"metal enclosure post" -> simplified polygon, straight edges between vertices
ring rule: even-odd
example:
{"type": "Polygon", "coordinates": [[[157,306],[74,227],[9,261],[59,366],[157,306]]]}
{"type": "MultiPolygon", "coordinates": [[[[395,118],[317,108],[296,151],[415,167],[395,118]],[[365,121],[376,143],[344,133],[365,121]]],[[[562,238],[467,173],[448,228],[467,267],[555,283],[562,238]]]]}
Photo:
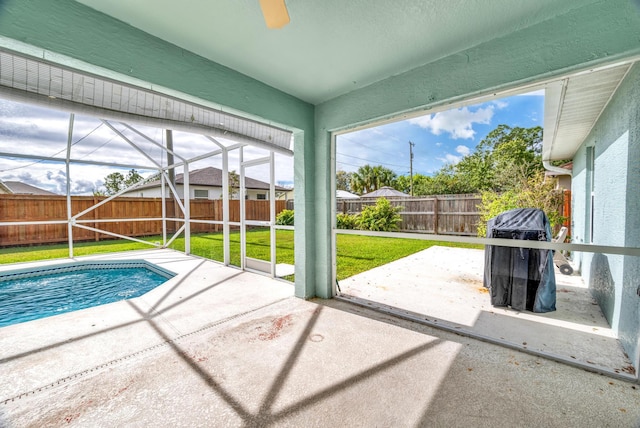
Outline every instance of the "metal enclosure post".
{"type": "Polygon", "coordinates": [[[190,243],[190,199],[189,176],[189,166],[188,162],[185,162],[184,167],[183,177],[184,185],[183,183],[184,201],[184,219],[185,247],[185,254],[191,254],[190,243]]]}
{"type": "Polygon", "coordinates": [[[161,180],[161,201],[162,205],[161,209],[162,213],[162,241],[163,247],[166,247],[167,226],[166,205],[166,185],[165,181],[164,170],[160,169],[159,171],[161,180]]]}
{"type": "Polygon", "coordinates": [[[67,144],[66,159],[65,163],[66,167],[66,187],[67,209],[67,215],[68,225],[67,223],[68,234],[69,258],[73,258],[73,221],[71,195],[70,172],[70,167],[71,151],[74,120],[74,114],[71,112],[69,120],[68,139],[67,144]]]}
{"type": "Polygon", "coordinates": [[[243,164],[243,147],[240,147],[239,152],[240,175],[239,179],[240,183],[240,192],[239,196],[240,200],[240,233],[241,269],[245,270],[246,262],[245,264],[246,250],[246,224],[245,201],[245,168],[243,164]]]}
{"type": "Polygon", "coordinates": [[[223,261],[225,266],[230,266],[230,228],[229,224],[230,216],[229,209],[230,205],[229,200],[230,197],[228,163],[228,152],[225,148],[222,153],[222,158],[223,174],[222,178],[223,190],[223,232],[223,261]]]}
{"type": "Polygon", "coordinates": [[[275,160],[274,153],[272,150],[269,157],[270,179],[269,197],[270,203],[270,245],[271,277],[275,279],[276,273],[276,231],[275,227],[276,217],[275,182],[275,160]]]}

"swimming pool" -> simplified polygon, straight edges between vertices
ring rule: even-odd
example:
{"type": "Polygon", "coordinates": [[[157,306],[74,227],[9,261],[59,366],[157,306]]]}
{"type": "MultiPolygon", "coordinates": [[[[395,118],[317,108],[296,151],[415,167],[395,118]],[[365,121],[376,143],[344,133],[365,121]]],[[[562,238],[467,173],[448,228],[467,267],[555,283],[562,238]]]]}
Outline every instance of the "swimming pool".
{"type": "Polygon", "coordinates": [[[173,277],[174,273],[143,260],[129,260],[125,261],[93,262],[77,262],[44,267],[30,270],[24,269],[0,272],[0,327],[55,315],[136,297],[149,291],[173,277]]]}

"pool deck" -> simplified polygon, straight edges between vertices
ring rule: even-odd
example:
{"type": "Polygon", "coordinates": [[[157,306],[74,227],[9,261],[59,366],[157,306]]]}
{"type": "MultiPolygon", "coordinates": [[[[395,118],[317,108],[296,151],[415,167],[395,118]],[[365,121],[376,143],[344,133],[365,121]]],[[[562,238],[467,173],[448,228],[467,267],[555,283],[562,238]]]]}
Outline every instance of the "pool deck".
{"type": "Polygon", "coordinates": [[[406,257],[340,281],[341,290],[348,301],[373,307],[380,307],[400,315],[408,315],[444,328],[484,338],[526,351],[539,353],[548,357],[617,375],[632,375],[632,365],[599,307],[578,273],[569,276],[561,274],[555,267],[556,291],[556,311],[541,313],[518,311],[505,307],[492,307],[488,290],[483,286],[484,250],[434,246],[406,257]]]}
{"type": "Polygon", "coordinates": [[[346,302],[317,300],[306,301],[293,297],[293,285],[167,250],[152,250],[91,257],[95,259],[143,258],[179,274],[170,281],[138,298],[2,328],[0,332],[0,427],[53,426],[415,426],[529,426],[572,427],[599,426],[640,427],[640,385],[595,374],[563,364],[375,312],[346,302]]]}

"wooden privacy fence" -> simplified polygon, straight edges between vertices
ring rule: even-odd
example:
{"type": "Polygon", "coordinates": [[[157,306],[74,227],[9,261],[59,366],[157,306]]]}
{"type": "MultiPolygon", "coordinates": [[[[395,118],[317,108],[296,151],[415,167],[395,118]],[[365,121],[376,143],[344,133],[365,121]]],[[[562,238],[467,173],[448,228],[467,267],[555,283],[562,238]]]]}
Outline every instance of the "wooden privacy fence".
{"type": "MultiPolygon", "coordinates": [[[[399,214],[402,218],[402,222],[398,225],[400,230],[406,232],[416,232],[434,234],[440,234],[473,236],[477,235],[477,225],[479,218],[477,206],[481,201],[481,195],[440,195],[425,197],[387,198],[392,205],[403,207],[399,214]]],[[[361,212],[363,207],[376,204],[376,198],[363,198],[359,199],[337,200],[337,213],[357,214],[361,212]]]]}
{"type": "MultiPolygon", "coordinates": [[[[78,220],[95,220],[96,222],[82,223],[88,226],[127,236],[145,236],[162,234],[162,220],[129,221],[125,219],[141,218],[156,219],[162,217],[162,200],[158,198],[117,198],[90,211],[78,220]],[[108,222],[97,222],[104,219],[108,222]]],[[[67,201],[65,196],[0,195],[0,222],[67,221],[67,201]]],[[[67,223],[57,224],[11,225],[0,226],[0,247],[10,246],[68,242],[67,223]]],[[[222,221],[222,200],[190,200],[191,220],[211,220],[222,221]]],[[[251,220],[269,221],[269,201],[246,200],[245,205],[246,219],[251,220]]],[[[97,197],[75,196],[71,198],[72,215],[79,213],[107,198],[97,197]]],[[[85,241],[105,239],[114,239],[111,236],[77,227],[73,229],[74,241],[85,241]]],[[[217,232],[222,230],[222,225],[191,223],[191,233],[217,232]]],[[[169,199],[165,202],[167,217],[183,218],[182,212],[173,200],[169,199]]],[[[240,222],[240,200],[231,200],[229,221],[240,222]]],[[[167,221],[168,230],[175,230],[183,223],[167,221]]],[[[285,201],[276,201],[276,214],[285,208],[285,201]]]]}

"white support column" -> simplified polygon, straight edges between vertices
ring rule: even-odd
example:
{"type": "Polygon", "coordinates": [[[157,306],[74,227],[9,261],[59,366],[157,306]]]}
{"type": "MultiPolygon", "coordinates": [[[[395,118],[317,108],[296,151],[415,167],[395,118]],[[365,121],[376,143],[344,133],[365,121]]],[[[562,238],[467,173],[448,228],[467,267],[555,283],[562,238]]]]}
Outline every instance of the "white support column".
{"type": "Polygon", "coordinates": [[[71,193],[70,172],[70,167],[71,151],[74,120],[74,114],[71,112],[69,120],[68,138],[65,164],[66,168],[66,187],[67,209],[68,244],[69,250],[69,258],[73,258],[73,220],[74,222],[72,211],[71,193]]]}
{"type": "Polygon", "coordinates": [[[161,198],[162,208],[161,206],[162,214],[162,243],[163,247],[166,247],[167,226],[166,213],[166,188],[165,177],[163,169],[159,170],[161,181],[161,198]]]}
{"type": "Polygon", "coordinates": [[[270,179],[269,199],[270,201],[270,250],[271,272],[271,277],[275,279],[276,273],[276,231],[275,227],[276,217],[275,182],[275,160],[274,153],[272,150],[269,157],[270,179]]]}
{"type": "Polygon", "coordinates": [[[240,176],[239,178],[240,182],[240,190],[239,194],[240,202],[240,243],[241,269],[245,270],[246,246],[246,224],[245,201],[245,168],[243,164],[243,147],[240,147],[239,152],[240,176]]]}
{"type": "Polygon", "coordinates": [[[183,179],[184,183],[183,185],[184,189],[184,203],[185,231],[184,229],[185,237],[185,254],[191,254],[190,243],[190,199],[189,176],[189,165],[187,161],[184,165],[183,179]]]}
{"type": "Polygon", "coordinates": [[[229,187],[228,152],[225,148],[222,153],[222,164],[223,174],[222,178],[223,204],[223,261],[225,266],[230,266],[230,229],[229,222],[230,218],[229,187]]]}

